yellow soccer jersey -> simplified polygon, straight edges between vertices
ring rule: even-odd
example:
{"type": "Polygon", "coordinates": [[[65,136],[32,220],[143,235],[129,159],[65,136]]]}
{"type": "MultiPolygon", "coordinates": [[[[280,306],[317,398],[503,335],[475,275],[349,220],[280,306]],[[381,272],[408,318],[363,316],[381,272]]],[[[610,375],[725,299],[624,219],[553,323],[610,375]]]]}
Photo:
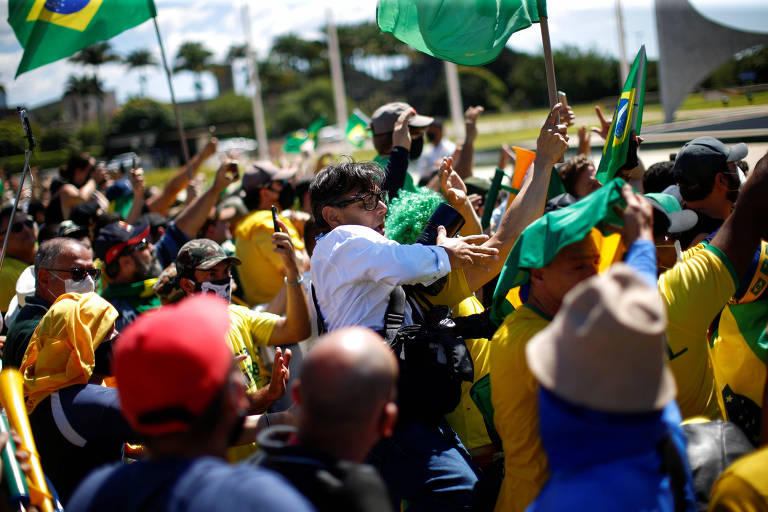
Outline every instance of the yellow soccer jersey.
{"type": "Polygon", "coordinates": [[[712,245],[700,244],[683,253],[682,259],[673,267],[659,277],[658,286],[660,294],[667,308],[668,319],[666,352],[669,365],[675,377],[678,390],[677,399],[683,418],[702,415],[712,419],[722,418],[722,414],[717,404],[713,370],[707,354],[707,334],[710,324],[735,292],[738,284],[738,279],[730,262],[722,251],[712,245]]]}
{"type": "Polygon", "coordinates": [[[3,265],[2,271],[0,271],[0,311],[6,312],[12,299],[16,293],[15,288],[17,280],[28,265],[19,260],[6,255],[3,265]]]}
{"type": "Polygon", "coordinates": [[[723,472],[713,486],[708,511],[715,512],[768,512],[768,481],[765,477],[768,467],[768,448],[763,448],[757,451],[741,457],[723,472]]]}
{"type": "Polygon", "coordinates": [[[264,347],[269,345],[269,341],[279,316],[269,313],[258,313],[239,305],[229,304],[229,309],[231,325],[226,337],[235,355],[246,355],[245,359],[238,364],[247,384],[247,392],[252,392],[268,384],[270,380],[270,374],[266,371],[257,347],[264,347]]]}
{"type": "MultiPolygon", "coordinates": [[[[272,300],[280,290],[284,283],[283,262],[279,254],[273,251],[272,236],[274,230],[271,210],[260,210],[252,213],[238,224],[234,232],[235,240],[235,255],[242,261],[242,265],[238,267],[238,274],[244,291],[246,302],[250,305],[266,303],[272,300]]],[[[296,250],[303,250],[305,246],[301,237],[296,229],[288,219],[280,217],[280,220],[286,224],[293,244],[296,250]]]]}
{"type": "Polygon", "coordinates": [[[525,353],[527,342],[550,323],[550,319],[526,304],[509,314],[495,334],[490,344],[490,362],[491,396],[494,413],[494,423],[502,442],[505,455],[505,474],[495,510],[499,512],[522,512],[535,499],[548,477],[546,454],[541,443],[539,432],[539,420],[537,400],[537,381],[528,368],[525,353]]]}

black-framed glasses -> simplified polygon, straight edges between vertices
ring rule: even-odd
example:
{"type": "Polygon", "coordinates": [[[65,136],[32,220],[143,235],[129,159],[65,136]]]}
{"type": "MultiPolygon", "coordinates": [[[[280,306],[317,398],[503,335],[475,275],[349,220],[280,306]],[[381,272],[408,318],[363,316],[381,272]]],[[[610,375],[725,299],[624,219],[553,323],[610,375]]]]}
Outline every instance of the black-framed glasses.
{"type": "Polygon", "coordinates": [[[67,272],[71,274],[74,281],[81,281],[87,277],[85,276],[89,276],[95,281],[99,279],[101,273],[100,269],[92,268],[74,267],[69,269],[65,269],[47,268],[46,270],[58,272],[67,272]]]}
{"type": "Polygon", "coordinates": [[[362,201],[363,207],[366,211],[371,211],[376,209],[380,201],[387,203],[388,197],[386,192],[377,192],[379,193],[367,192],[369,193],[360,194],[347,199],[342,200],[329,205],[341,208],[348,206],[357,202],[362,201]]]}
{"type": "MultiPolygon", "coordinates": [[[[33,228],[35,222],[31,219],[27,219],[19,221],[13,223],[10,228],[10,231],[15,234],[19,233],[25,228],[23,227],[33,228]]],[[[7,230],[0,231],[0,236],[4,235],[8,232],[8,228],[7,230]]]]}

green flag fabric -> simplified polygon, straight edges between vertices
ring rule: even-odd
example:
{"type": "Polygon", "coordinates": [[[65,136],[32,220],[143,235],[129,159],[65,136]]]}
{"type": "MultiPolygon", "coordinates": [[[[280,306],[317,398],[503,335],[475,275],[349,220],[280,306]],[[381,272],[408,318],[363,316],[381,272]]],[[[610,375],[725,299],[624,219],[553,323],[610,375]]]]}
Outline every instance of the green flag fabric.
{"type": "Polygon", "coordinates": [[[597,174],[598,181],[605,183],[611,180],[617,172],[626,162],[630,139],[630,133],[634,130],[638,136],[641,130],[644,99],[645,94],[646,60],[645,46],[643,45],[637,55],[629,72],[618,102],[604,147],[597,174]]]}
{"type": "Polygon", "coordinates": [[[371,137],[371,133],[368,127],[370,122],[362,112],[356,109],[349,117],[345,133],[345,136],[348,141],[358,147],[362,147],[364,142],[367,138],[371,137]]]}
{"type": "Polygon", "coordinates": [[[9,0],[9,11],[8,22],[13,29],[19,42],[25,50],[16,72],[16,77],[25,72],[74,54],[83,48],[96,42],[109,39],[157,15],[153,0],[9,0]]]}
{"type": "Polygon", "coordinates": [[[299,153],[303,144],[308,140],[311,140],[316,148],[317,142],[317,135],[321,128],[325,125],[326,119],[325,117],[321,117],[316,120],[305,130],[299,130],[289,135],[286,139],[283,150],[288,153],[299,153]]]}
{"type": "Polygon", "coordinates": [[[504,47],[511,34],[528,27],[547,16],[545,0],[379,0],[377,11],[377,22],[381,31],[391,33],[399,40],[431,56],[458,64],[475,66],[485,64],[496,59],[504,47]]]}
{"type": "Polygon", "coordinates": [[[568,207],[549,212],[529,225],[519,237],[508,256],[500,274],[493,298],[491,319],[496,325],[500,325],[508,314],[512,312],[512,305],[505,299],[509,290],[527,283],[530,277],[529,268],[542,268],[551,262],[559,251],[566,246],[584,239],[592,229],[602,223],[615,226],[623,226],[623,220],[613,209],[614,205],[626,206],[621,194],[621,189],[625,182],[617,178],[568,207]]]}

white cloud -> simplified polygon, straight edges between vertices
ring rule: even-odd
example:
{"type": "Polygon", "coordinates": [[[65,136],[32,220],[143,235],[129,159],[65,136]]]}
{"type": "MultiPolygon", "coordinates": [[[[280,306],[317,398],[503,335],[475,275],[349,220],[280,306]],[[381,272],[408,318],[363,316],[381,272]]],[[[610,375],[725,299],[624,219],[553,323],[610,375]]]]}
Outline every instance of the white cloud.
{"type": "MultiPolygon", "coordinates": [[[[340,24],[375,21],[376,0],[263,0],[255,3],[247,0],[156,0],[159,24],[169,59],[173,58],[180,44],[185,41],[201,41],[221,60],[231,45],[244,43],[241,5],[248,1],[254,49],[264,58],[275,36],[292,33],[309,38],[321,38],[328,8],[332,10],[335,23],[340,24]]],[[[552,48],[574,45],[586,49],[592,48],[604,54],[618,55],[618,39],[615,20],[615,0],[547,0],[552,48]]],[[[81,67],[63,60],[24,74],[17,80],[12,80],[22,52],[10,27],[4,22],[0,27],[0,81],[6,88],[10,104],[23,103],[35,105],[60,97],[69,74],[83,72],[81,67]]],[[[627,58],[631,59],[641,43],[646,43],[649,58],[656,58],[658,53],[652,0],[622,0],[624,15],[627,58]]],[[[160,59],[153,23],[149,21],[112,39],[111,43],[117,52],[124,54],[139,48],[149,48],[160,59]]],[[[764,0],[732,0],[726,7],[746,29],[755,25],[768,27],[768,9],[764,0]]],[[[139,91],[138,74],[116,65],[104,66],[100,74],[107,87],[116,89],[119,102],[139,91]]],[[[539,27],[535,26],[513,35],[509,44],[512,49],[530,52],[541,52],[541,39],[539,27]]],[[[148,70],[150,96],[167,101],[169,96],[162,68],[148,70]]],[[[190,73],[182,73],[173,79],[177,97],[183,100],[194,99],[193,79],[190,73]]],[[[690,0],[703,12],[716,8],[725,9],[723,0],[690,0]]],[[[216,93],[214,78],[207,74],[204,83],[204,95],[209,96],[216,93]]],[[[8,2],[0,2],[0,18],[7,18],[8,2]]]]}

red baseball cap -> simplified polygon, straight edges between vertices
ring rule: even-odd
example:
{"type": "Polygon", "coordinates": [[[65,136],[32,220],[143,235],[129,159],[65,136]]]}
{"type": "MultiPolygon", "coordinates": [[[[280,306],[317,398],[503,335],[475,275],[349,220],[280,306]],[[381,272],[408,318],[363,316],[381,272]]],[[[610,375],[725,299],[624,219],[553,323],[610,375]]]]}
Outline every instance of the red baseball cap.
{"type": "Polygon", "coordinates": [[[211,294],[196,294],[176,304],[164,306],[141,316],[125,329],[115,344],[112,363],[124,416],[137,432],[150,435],[158,435],[187,431],[226,383],[233,364],[233,353],[225,340],[231,319],[225,301],[211,294]]]}

